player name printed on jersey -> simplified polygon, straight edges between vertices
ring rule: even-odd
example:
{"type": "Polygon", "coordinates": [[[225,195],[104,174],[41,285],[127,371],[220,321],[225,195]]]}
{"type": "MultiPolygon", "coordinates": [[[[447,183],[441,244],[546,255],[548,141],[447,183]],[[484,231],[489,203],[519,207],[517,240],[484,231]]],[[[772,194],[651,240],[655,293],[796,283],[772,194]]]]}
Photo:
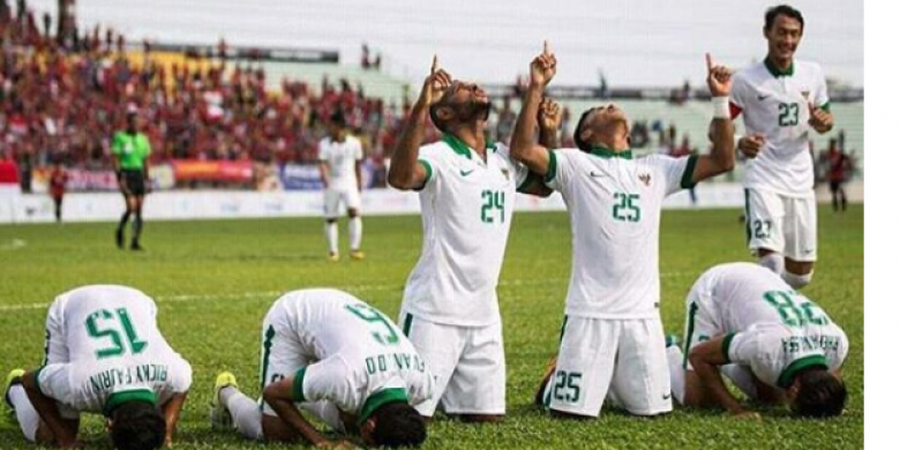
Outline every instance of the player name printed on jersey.
{"type": "Polygon", "coordinates": [[[366,357],[365,361],[366,367],[366,374],[371,375],[395,370],[398,371],[408,371],[413,370],[424,373],[426,369],[425,362],[418,355],[404,352],[398,352],[394,353],[382,354],[366,357]]]}
{"type": "Polygon", "coordinates": [[[100,371],[88,376],[88,379],[92,390],[98,393],[105,391],[116,391],[121,386],[127,386],[139,384],[157,383],[164,383],[168,381],[168,377],[169,369],[167,365],[159,364],[139,364],[120,368],[111,368],[100,371]]]}
{"type": "Polygon", "coordinates": [[[771,190],[783,195],[798,196],[811,196],[814,178],[812,158],[809,145],[809,107],[829,108],[829,100],[824,75],[820,66],[814,63],[795,60],[792,66],[786,71],[780,71],[766,60],[743,69],[735,74],[731,97],[731,102],[743,116],[747,135],[762,134],[765,139],[765,146],[755,158],[748,160],[743,182],[745,187],[771,190]]]}

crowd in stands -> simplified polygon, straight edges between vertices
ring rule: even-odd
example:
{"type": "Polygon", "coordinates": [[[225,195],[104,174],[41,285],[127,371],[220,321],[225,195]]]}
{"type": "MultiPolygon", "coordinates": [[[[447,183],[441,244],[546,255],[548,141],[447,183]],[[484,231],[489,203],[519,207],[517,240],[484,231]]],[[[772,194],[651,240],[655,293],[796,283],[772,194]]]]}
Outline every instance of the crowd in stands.
{"type": "Polygon", "coordinates": [[[308,83],[282,79],[279,90],[267,89],[265,70],[250,62],[228,66],[224,59],[201,64],[173,63],[166,67],[155,58],[150,44],[145,42],[142,50],[128,50],[124,37],[111,30],[94,29],[73,41],[62,43],[50,36],[49,26],[41,33],[32,13],[19,20],[7,14],[0,18],[0,158],[15,159],[23,170],[59,162],[69,167],[92,168],[111,167],[109,145],[113,132],[124,127],[126,113],[137,110],[153,148],[152,163],[172,159],[225,159],[280,163],[289,162],[311,162],[316,159],[317,141],[327,133],[325,121],[335,110],[342,110],[365,144],[370,158],[379,159],[392,147],[407,106],[386,105],[381,99],[366,98],[361,87],[354,88],[345,79],[332,84],[326,77],[315,92],[308,83]]]}

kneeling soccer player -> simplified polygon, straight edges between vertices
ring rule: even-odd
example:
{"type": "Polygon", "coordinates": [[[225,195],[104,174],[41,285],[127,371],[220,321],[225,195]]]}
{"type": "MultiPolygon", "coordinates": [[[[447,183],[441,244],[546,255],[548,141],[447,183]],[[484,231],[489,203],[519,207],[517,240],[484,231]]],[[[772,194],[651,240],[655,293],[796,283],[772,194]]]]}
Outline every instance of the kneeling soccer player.
{"type": "Polygon", "coordinates": [[[292,441],[302,438],[317,446],[341,445],[327,440],[301,414],[298,407],[319,418],[339,433],[358,433],[365,444],[392,447],[420,445],[426,439],[426,421],[413,407],[432,396],[433,378],[411,343],[383,313],[347,293],[331,289],[308,289],[291,292],[278,299],[268,312],[263,323],[260,373],[263,396],[262,408],[253,400],[238,390],[234,376],[227,372],[220,374],[217,380],[211,417],[214,427],[223,428],[231,424],[248,438],[278,441],[292,441]]]}
{"type": "Polygon", "coordinates": [[[46,321],[46,353],[44,365],[35,371],[14,370],[7,379],[6,399],[26,439],[31,442],[69,448],[77,445],[80,412],[102,413],[107,417],[109,434],[115,448],[130,450],[154,449],[171,443],[177,421],[191,383],[191,366],[171,348],[158,329],[156,319],[157,308],[153,300],[138,290],[123,286],[93,285],[75,289],[58,296],[50,307],[46,321]]]}
{"type": "Polygon", "coordinates": [[[694,285],[687,299],[685,338],[686,358],[677,346],[668,346],[668,353],[673,392],[677,400],[684,405],[696,407],[721,406],[736,416],[759,417],[756,413],[746,411],[723,383],[723,372],[741,390],[751,398],[768,403],[786,403],[796,415],[807,417],[825,417],[841,415],[848,394],[841,378],[841,367],[847,355],[849,343],[845,334],[820,307],[793,289],[780,277],[764,267],[747,263],[730,263],[716,266],[706,271],[694,285]]]}

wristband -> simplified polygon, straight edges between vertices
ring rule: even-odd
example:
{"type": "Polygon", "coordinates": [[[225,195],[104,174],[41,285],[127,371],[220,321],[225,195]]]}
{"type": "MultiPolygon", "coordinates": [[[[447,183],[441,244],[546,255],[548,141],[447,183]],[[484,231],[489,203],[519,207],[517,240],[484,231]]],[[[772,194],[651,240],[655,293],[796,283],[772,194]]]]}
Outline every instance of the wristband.
{"type": "Polygon", "coordinates": [[[711,101],[713,108],[713,119],[731,119],[731,115],[729,101],[729,96],[720,96],[718,97],[712,97],[711,101]]]}

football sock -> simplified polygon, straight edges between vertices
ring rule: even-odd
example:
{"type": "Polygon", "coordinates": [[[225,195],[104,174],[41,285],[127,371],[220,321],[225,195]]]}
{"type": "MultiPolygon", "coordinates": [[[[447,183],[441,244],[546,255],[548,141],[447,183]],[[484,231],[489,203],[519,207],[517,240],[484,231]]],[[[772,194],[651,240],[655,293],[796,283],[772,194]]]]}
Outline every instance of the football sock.
{"type": "Polygon", "coordinates": [[[678,345],[672,345],[666,348],[671,381],[671,386],[672,394],[679,404],[683,404],[685,392],[685,378],[684,355],[678,345]]]}
{"type": "Polygon", "coordinates": [[[759,258],[758,263],[762,266],[768,268],[780,276],[784,274],[784,258],[781,254],[777,253],[771,253],[763,257],[759,258]]]}
{"type": "Polygon", "coordinates": [[[334,222],[326,222],[325,227],[325,231],[328,244],[329,252],[332,254],[336,254],[338,251],[338,240],[339,234],[337,221],[334,222]]]}
{"type": "Polygon", "coordinates": [[[752,374],[748,369],[735,364],[728,364],[720,368],[721,373],[731,380],[733,384],[750,398],[757,398],[757,389],[752,374]]]}
{"type": "Polygon", "coordinates": [[[262,413],[257,402],[242,393],[232,386],[219,390],[220,402],[224,403],[230,414],[235,427],[241,434],[250,439],[259,440],[263,440],[262,419],[262,413]]]}
{"type": "Polygon", "coordinates": [[[800,289],[810,283],[813,276],[813,271],[807,274],[801,275],[794,274],[786,270],[782,275],[782,277],[789,285],[795,289],[800,289]]]}
{"type": "Polygon", "coordinates": [[[350,246],[350,250],[359,250],[361,244],[363,227],[361,217],[357,216],[350,219],[348,227],[349,228],[350,246]]]}
{"type": "Polygon", "coordinates": [[[23,386],[19,385],[15,385],[8,390],[9,398],[15,410],[17,421],[25,438],[30,442],[35,442],[35,438],[38,427],[40,423],[40,417],[28,398],[23,386]]]}
{"type": "Polygon", "coordinates": [[[316,402],[306,402],[301,404],[300,407],[304,410],[312,414],[327,424],[333,430],[341,433],[345,432],[343,421],[340,418],[340,413],[334,402],[324,401],[318,401],[316,402]]]}

